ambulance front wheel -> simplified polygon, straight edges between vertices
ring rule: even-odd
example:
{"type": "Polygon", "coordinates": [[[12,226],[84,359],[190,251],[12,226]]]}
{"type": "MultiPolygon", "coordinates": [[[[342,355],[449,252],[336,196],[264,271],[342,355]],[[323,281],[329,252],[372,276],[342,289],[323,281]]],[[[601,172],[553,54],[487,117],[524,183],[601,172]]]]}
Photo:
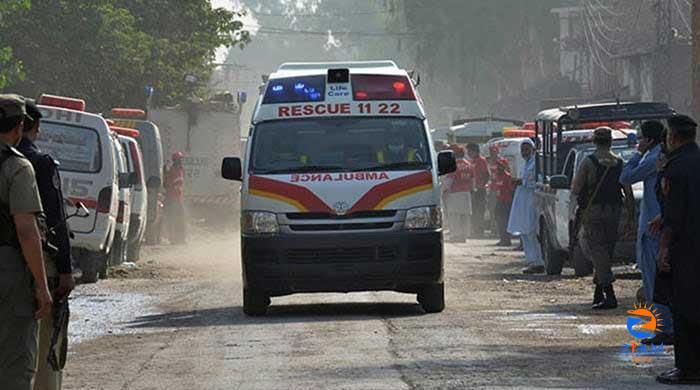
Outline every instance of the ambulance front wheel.
{"type": "Polygon", "coordinates": [[[103,264],[107,262],[107,255],[100,252],[85,252],[79,259],[79,265],[82,272],[81,281],[83,283],[97,283],[103,264]]]}
{"type": "Polygon", "coordinates": [[[246,315],[251,316],[264,316],[267,312],[267,310],[271,302],[269,296],[263,292],[256,290],[248,288],[243,288],[243,311],[246,315]]]}
{"type": "Polygon", "coordinates": [[[417,299],[423,309],[426,313],[438,313],[443,311],[445,306],[444,291],[444,286],[443,282],[438,284],[430,285],[425,286],[418,294],[417,299]]]}

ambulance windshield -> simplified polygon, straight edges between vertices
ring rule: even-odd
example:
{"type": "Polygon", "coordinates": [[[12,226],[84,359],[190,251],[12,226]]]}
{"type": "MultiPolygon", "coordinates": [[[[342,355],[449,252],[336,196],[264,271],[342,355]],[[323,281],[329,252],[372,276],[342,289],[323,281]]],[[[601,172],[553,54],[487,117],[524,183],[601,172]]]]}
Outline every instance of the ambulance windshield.
{"type": "Polygon", "coordinates": [[[94,129],[45,121],[41,122],[41,132],[35,144],[44,151],[54,157],[60,164],[59,169],[65,171],[70,171],[86,173],[95,173],[100,171],[101,167],[101,154],[98,134],[94,129]]]}
{"type": "Polygon", "coordinates": [[[264,122],[258,125],[255,130],[251,159],[253,173],[262,174],[270,174],[383,170],[416,170],[429,169],[431,165],[427,139],[422,121],[414,118],[353,118],[306,119],[264,122]]]}

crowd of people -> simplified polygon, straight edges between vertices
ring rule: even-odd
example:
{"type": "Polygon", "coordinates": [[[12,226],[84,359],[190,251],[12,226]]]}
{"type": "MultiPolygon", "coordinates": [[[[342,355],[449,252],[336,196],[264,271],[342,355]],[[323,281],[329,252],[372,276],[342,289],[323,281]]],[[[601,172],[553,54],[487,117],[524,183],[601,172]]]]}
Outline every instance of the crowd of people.
{"type": "Polygon", "coordinates": [[[508,160],[499,155],[499,148],[493,144],[488,150],[490,155],[486,158],[481,155],[479,144],[469,143],[465,147],[456,144],[444,146],[454,152],[457,162],[457,170],[445,177],[442,184],[448,231],[448,240],[452,242],[464,242],[468,238],[483,238],[485,231],[489,230],[499,238],[497,246],[510,247],[513,234],[519,237],[522,248],[525,252],[528,265],[522,271],[527,274],[544,273],[544,265],[537,237],[536,215],[534,207],[535,171],[535,148],[533,140],[527,139],[521,143],[521,155],[526,162],[517,175],[512,172],[508,160]],[[488,208],[488,225],[485,216],[488,208]]]}
{"type": "MultiPolygon", "coordinates": [[[[659,375],[657,381],[668,384],[700,384],[700,260],[700,241],[697,236],[700,226],[700,152],[696,141],[697,123],[689,117],[678,114],[667,121],[668,126],[653,120],[642,123],[637,138],[639,152],[626,163],[611,151],[613,130],[608,127],[599,127],[593,132],[594,153],[584,159],[571,184],[571,191],[577,202],[581,221],[577,237],[584,255],[594,266],[593,310],[617,309],[618,303],[614,289],[613,252],[620,233],[628,234],[637,226],[636,261],[642,277],[643,303],[652,307],[662,325],[654,336],[641,341],[648,345],[674,345],[675,368],[659,375]],[[644,186],[638,221],[634,221],[636,213],[632,185],[642,182],[644,186]],[[619,232],[621,215],[626,215],[625,232],[619,232]]],[[[527,264],[524,274],[542,274],[545,269],[538,239],[535,202],[535,143],[528,138],[521,143],[521,154],[526,163],[514,179],[505,159],[499,157],[497,148],[491,148],[489,158],[485,160],[478,154],[478,144],[467,144],[468,154],[461,145],[450,145],[457,159],[457,170],[443,181],[449,241],[464,242],[468,231],[472,238],[480,238],[483,233],[483,209],[475,206],[483,199],[481,193],[486,190],[494,200],[490,215],[501,246],[510,246],[511,235],[520,237],[527,264]]]]}

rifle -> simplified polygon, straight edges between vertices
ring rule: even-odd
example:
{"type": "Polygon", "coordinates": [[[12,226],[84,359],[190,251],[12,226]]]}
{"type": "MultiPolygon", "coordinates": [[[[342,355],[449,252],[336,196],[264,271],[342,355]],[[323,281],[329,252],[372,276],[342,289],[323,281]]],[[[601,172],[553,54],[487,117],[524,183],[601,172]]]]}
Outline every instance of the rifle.
{"type": "Polygon", "coordinates": [[[62,297],[61,299],[55,301],[52,309],[53,325],[53,330],[50,343],[47,360],[54,371],[61,371],[65,366],[67,355],[68,342],[67,331],[70,313],[69,308],[68,297],[62,297]],[[56,348],[59,342],[61,342],[60,350],[56,352],[56,348]]]}

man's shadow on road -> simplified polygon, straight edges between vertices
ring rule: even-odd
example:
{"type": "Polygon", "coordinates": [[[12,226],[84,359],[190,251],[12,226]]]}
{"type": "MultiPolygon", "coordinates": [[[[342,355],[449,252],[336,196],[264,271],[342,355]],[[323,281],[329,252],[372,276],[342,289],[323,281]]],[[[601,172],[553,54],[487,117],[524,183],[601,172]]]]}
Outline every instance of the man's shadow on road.
{"type": "Polygon", "coordinates": [[[290,304],[270,306],[266,316],[249,317],[244,314],[241,306],[235,306],[172,312],[152,315],[140,316],[124,325],[130,328],[175,328],[252,325],[269,324],[351,321],[376,320],[421,316],[426,314],[417,303],[382,303],[361,302],[357,303],[290,304]]]}

